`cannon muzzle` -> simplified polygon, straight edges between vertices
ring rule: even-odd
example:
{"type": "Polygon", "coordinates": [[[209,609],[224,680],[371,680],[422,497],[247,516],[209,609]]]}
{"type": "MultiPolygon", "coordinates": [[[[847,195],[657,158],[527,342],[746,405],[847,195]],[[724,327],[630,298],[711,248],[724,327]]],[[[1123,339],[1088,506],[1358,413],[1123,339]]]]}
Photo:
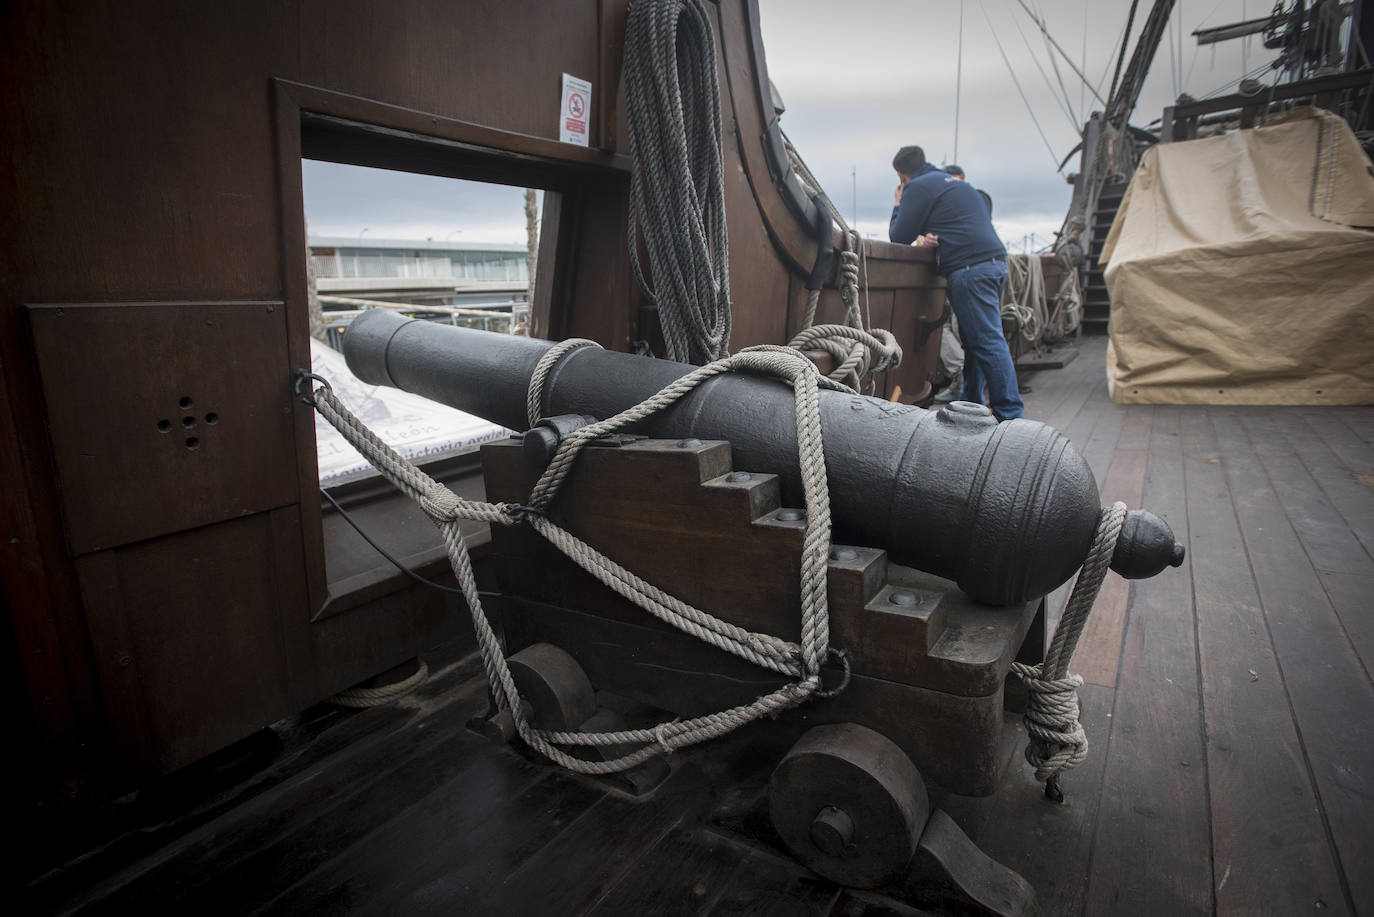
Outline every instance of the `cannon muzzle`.
{"type": "MultiPolygon", "coordinates": [[[[1099,492],[1088,465],[1061,434],[1043,423],[1021,419],[999,423],[984,406],[959,401],[935,411],[822,389],[820,408],[835,541],[884,548],[893,560],[952,580],[972,598],[989,604],[1010,605],[1043,596],[1073,576],[1089,550],[1101,512],[1099,492]]],[[[367,383],[394,386],[518,430],[527,427],[526,396],[532,372],[551,342],[448,326],[374,309],[352,321],[343,350],[353,373],[367,383]]],[[[710,379],[669,408],[631,430],[655,437],[729,440],[737,468],[778,474],[785,503],[802,505],[792,390],[776,380],[731,373],[710,379]]],[[[563,356],[543,386],[542,415],[583,414],[605,419],[646,399],[695,367],[594,348],[582,348],[563,356]]],[[[1129,513],[1111,564],[1123,576],[1141,579],[1182,563],[1183,551],[1164,522],[1148,512],[1129,513]]]]}

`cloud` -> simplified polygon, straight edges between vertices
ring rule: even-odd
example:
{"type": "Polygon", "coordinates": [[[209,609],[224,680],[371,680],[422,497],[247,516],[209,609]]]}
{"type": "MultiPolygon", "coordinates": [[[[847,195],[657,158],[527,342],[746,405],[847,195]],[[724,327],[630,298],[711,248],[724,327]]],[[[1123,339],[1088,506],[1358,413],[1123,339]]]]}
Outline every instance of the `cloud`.
{"type": "MultiPolygon", "coordinates": [[[[902,145],[919,142],[933,162],[959,161],[972,182],[992,194],[998,231],[1008,239],[1033,231],[1044,236],[1058,229],[1071,196],[1057,163],[1075,146],[1080,123],[1097,104],[1065,61],[1058,61],[1065,94],[1050,67],[1046,41],[1017,0],[954,0],[922,4],[893,0],[759,0],[767,67],[787,107],[781,123],[840,211],[866,231],[885,235],[895,181],[890,156],[902,145]],[[1011,72],[1026,95],[1024,103],[1011,72]]],[[[429,238],[521,243],[525,240],[522,189],[308,161],[303,164],[307,213],[312,233],[349,236],[429,238]]],[[[1149,123],[1183,89],[1200,98],[1274,56],[1252,38],[1199,49],[1190,33],[1201,24],[1220,25],[1268,13],[1264,0],[1217,0],[1208,4],[1176,4],[1168,38],[1160,46],[1138,105],[1135,123],[1149,123]]],[[[1103,96],[1108,95],[1128,0],[1024,0],[1043,16],[1050,32],[1103,96]]],[[[1141,3],[1130,44],[1133,49],[1150,4],[1141,3]]],[[[1077,171],[1076,157],[1063,170],[1077,171]]]]}
{"type": "Polygon", "coordinates": [[[304,160],[302,171],[307,220],[312,235],[358,236],[366,230],[364,238],[417,239],[443,239],[486,242],[525,243],[524,188],[324,162],[304,160]]]}
{"type": "MultiPolygon", "coordinates": [[[[919,143],[934,163],[958,161],[973,182],[993,195],[999,231],[1047,235],[1059,228],[1072,193],[1057,165],[1075,146],[1083,119],[1100,105],[1063,57],[1056,58],[1059,76],[1051,68],[1047,41],[1017,0],[920,4],[858,0],[842,6],[820,0],[759,0],[767,69],[787,108],[780,123],[847,219],[857,210],[860,224],[885,228],[895,182],[890,157],[902,144],[919,143]]],[[[1149,123],[1184,89],[1199,98],[1273,57],[1253,39],[1199,49],[1190,33],[1201,24],[1216,26],[1266,14],[1270,9],[1259,0],[1218,0],[1211,4],[1176,4],[1167,37],[1159,44],[1132,123],[1149,123]]],[[[1124,0],[1025,0],[1044,20],[1050,33],[1102,96],[1107,97],[1130,4],[1124,0]]],[[[1133,49],[1150,7],[1141,3],[1128,48],[1133,49]]],[[[1076,154],[1062,172],[1078,171],[1076,154]]]]}

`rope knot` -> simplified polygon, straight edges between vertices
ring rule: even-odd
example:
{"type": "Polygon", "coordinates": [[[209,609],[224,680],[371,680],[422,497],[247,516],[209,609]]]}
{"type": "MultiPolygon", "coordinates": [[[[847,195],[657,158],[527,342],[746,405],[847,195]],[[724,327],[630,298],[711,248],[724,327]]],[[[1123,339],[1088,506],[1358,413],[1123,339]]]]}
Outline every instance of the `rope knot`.
{"type": "Polygon", "coordinates": [[[1012,670],[1022,679],[1030,694],[1024,720],[1029,737],[1024,757],[1036,768],[1036,779],[1043,780],[1076,766],[1086,758],[1088,743],[1085,732],[1079,720],[1080,708],[1076,689],[1084,683],[1080,675],[1071,675],[1061,678],[1042,678],[1042,666],[1015,663],[1012,670]]]}
{"type": "Polygon", "coordinates": [[[446,487],[436,482],[432,482],[433,486],[429,487],[419,498],[418,503],[423,512],[438,526],[453,521],[457,518],[457,510],[461,502],[460,498],[446,487]]]}
{"type": "Polygon", "coordinates": [[[842,301],[847,307],[856,305],[858,301],[858,289],[860,258],[859,253],[853,250],[846,250],[841,253],[840,276],[839,289],[842,301]]]}
{"type": "Polygon", "coordinates": [[[675,747],[669,743],[669,739],[666,733],[670,722],[661,722],[654,729],[654,736],[657,746],[664,755],[670,755],[675,751],[675,747]]]}

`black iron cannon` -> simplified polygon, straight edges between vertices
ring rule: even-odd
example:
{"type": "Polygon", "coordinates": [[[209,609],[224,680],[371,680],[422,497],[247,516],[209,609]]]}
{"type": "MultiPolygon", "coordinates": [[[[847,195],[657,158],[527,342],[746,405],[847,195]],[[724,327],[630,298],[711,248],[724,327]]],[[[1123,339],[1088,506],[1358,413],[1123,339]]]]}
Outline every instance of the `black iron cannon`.
{"type": "MultiPolygon", "coordinates": [[[[778,840],[814,871],[843,884],[873,887],[908,877],[921,901],[1001,914],[1029,912],[1035,896],[1024,879],[988,860],[926,796],[925,777],[956,794],[994,793],[1004,770],[1008,712],[1019,703],[1007,682],[1014,663],[1044,660],[1045,595],[1070,577],[1085,559],[1104,515],[1091,470],[1062,435],[1028,419],[999,423],[980,405],[958,402],[936,412],[825,389],[819,400],[833,527],[826,581],[829,645],[844,666],[840,689],[819,691],[777,724],[803,733],[769,779],[767,807],[778,840]]],[[[650,438],[586,448],[550,510],[563,526],[663,592],[745,630],[776,635],[798,632],[802,590],[797,575],[806,537],[793,391],[774,379],[728,373],[712,377],[632,431],[650,438]]],[[[489,556],[498,588],[491,601],[515,683],[534,727],[556,731],[615,732],[618,715],[597,707],[598,690],[683,717],[714,715],[773,692],[788,679],[657,620],[524,526],[493,526],[489,556]]],[[[367,382],[398,387],[519,430],[529,425],[527,392],[550,342],[455,328],[375,310],[355,320],[344,341],[352,372],[367,382]]],[[[542,385],[537,415],[547,419],[524,437],[482,447],[488,500],[523,504],[574,415],[605,419],[634,407],[695,367],[585,347],[558,355],[542,385]]],[[[1183,560],[1167,524],[1148,512],[1132,511],[1125,520],[1111,564],[1123,576],[1145,578],[1183,560]]],[[[502,740],[514,732],[513,710],[496,703],[480,728],[502,740]]],[[[631,792],[655,785],[669,767],[656,757],[657,767],[628,778],[631,792]]]]}
{"type": "MultiPolygon", "coordinates": [[[[821,417],[836,541],[885,548],[894,561],[952,580],[973,599],[993,605],[1009,605],[1043,596],[1069,579],[1086,555],[1099,520],[1100,496],[1090,468],[1064,437],[1048,425],[1026,419],[1000,423],[981,405],[957,402],[937,412],[834,391],[821,391],[821,417]]],[[[551,342],[445,326],[377,310],[356,318],[346,335],[344,350],[351,370],[365,382],[398,387],[518,430],[527,426],[526,397],[531,375],[551,342]]],[[[774,381],[735,374],[711,379],[636,431],[655,437],[729,440],[737,466],[779,474],[783,499],[799,506],[801,490],[791,389],[774,381]]],[[[692,370],[693,366],[585,347],[563,356],[544,385],[541,416],[582,414],[604,419],[636,404],[692,370]]],[[[1144,578],[1181,563],[1184,551],[1163,521],[1145,510],[1129,512],[1110,566],[1126,578],[1144,578]]]]}

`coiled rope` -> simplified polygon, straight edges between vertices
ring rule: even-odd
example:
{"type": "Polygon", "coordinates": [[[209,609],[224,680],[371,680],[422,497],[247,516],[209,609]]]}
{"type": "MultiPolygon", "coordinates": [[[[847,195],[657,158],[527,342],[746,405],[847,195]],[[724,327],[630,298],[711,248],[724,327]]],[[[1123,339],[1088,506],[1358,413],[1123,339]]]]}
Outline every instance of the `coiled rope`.
{"type": "MultiPolygon", "coordinates": [[[[829,646],[829,620],[826,587],[831,524],[828,486],[821,438],[819,387],[854,393],[850,389],[821,377],[812,364],[793,349],[763,345],[702,366],[630,409],[567,435],[524,506],[463,500],[391,449],[340,403],[326,383],[304,397],[390,481],[417,503],[442,532],[454,572],[471,614],[488,680],[499,707],[511,711],[519,735],[531,748],[565,768],[585,774],[607,774],[630,768],[653,755],[711,739],[823,693],[819,671],[827,657],[843,655],[829,646]],[[583,448],[591,442],[669,406],[709,378],[728,372],[747,372],[784,378],[792,383],[806,519],[801,560],[801,632],[798,644],[740,628],[664,593],[550,521],[543,513],[583,448]],[[665,722],[654,728],[602,733],[538,730],[529,724],[502,649],[483,609],[458,519],[505,525],[528,524],[606,586],[656,617],[719,648],[795,680],[746,704],[690,720],[665,722]],[[636,750],[607,762],[575,757],[555,746],[611,746],[638,745],[636,750]]],[[[528,401],[535,412],[542,400],[542,386],[553,366],[567,353],[590,342],[575,340],[555,345],[532,378],[528,401]]]]}
{"type": "Polygon", "coordinates": [[[1047,796],[1057,793],[1057,774],[1080,764],[1087,756],[1088,742],[1080,722],[1077,689],[1083,682],[1081,676],[1068,674],[1068,666],[1109,566],[1127,511],[1126,504],[1118,502],[1102,510],[1092,545],[1070,596],[1043,663],[1036,665],[1013,663],[1012,671],[1023,679],[1031,695],[1024,718],[1029,737],[1024,757],[1036,768],[1036,779],[1047,781],[1047,796]]]}
{"type": "Polygon", "coordinates": [[[1022,337],[1032,344],[1039,344],[1048,322],[1048,314],[1042,266],[1038,255],[1020,255],[1014,254],[1007,257],[1008,277],[1008,301],[1002,305],[1002,314],[1015,316],[1022,337]]]}
{"type": "Polygon", "coordinates": [[[900,364],[903,353],[891,332],[881,328],[866,329],[867,323],[860,306],[859,277],[862,260],[862,240],[855,230],[845,230],[846,248],[841,253],[839,289],[846,310],[843,324],[814,325],[821,289],[810,290],[802,331],[787,345],[800,351],[819,349],[829,354],[837,364],[827,377],[856,390],[872,389],[872,374],[895,368],[900,364]]]}
{"type": "Polygon", "coordinates": [[[727,356],[731,326],[719,91],[714,40],[709,18],[701,0],[637,0],[630,8],[625,39],[626,118],[632,161],[628,238],[631,266],[641,287],[656,304],[669,359],[698,365],[727,356]],[[644,276],[638,252],[641,232],[653,280],[652,288],[644,276]]]}

